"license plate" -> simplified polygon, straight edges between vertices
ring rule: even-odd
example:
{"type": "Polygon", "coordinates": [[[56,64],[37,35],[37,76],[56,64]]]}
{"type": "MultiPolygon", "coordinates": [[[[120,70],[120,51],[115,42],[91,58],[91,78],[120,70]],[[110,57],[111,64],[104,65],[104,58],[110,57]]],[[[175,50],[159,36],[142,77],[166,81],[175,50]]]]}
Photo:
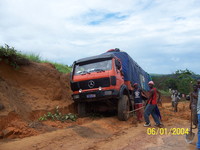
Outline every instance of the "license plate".
{"type": "Polygon", "coordinates": [[[88,93],[87,98],[95,98],[96,96],[96,94],[89,94],[88,93]]]}

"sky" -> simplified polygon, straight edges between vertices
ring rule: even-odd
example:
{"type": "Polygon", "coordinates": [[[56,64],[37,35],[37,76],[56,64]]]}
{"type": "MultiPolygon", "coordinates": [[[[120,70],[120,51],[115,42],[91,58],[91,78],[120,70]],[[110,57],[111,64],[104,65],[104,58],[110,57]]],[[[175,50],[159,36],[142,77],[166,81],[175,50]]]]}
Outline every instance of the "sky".
{"type": "Polygon", "coordinates": [[[71,65],[75,60],[100,54],[105,52],[110,49],[118,48],[128,53],[143,69],[149,73],[166,74],[172,73],[179,69],[183,70],[187,68],[195,73],[200,74],[200,66],[199,62],[200,52],[200,0],[28,0],[0,0],[0,45],[3,46],[6,44],[24,53],[32,53],[40,55],[42,59],[64,64],[71,65]]]}

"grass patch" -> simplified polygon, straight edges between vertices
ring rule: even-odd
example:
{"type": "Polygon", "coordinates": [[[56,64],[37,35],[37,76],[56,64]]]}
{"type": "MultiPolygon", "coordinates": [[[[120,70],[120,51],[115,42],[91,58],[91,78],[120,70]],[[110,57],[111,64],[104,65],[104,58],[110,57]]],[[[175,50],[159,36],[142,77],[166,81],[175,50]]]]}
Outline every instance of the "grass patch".
{"type": "Polygon", "coordinates": [[[30,61],[40,63],[49,63],[53,64],[58,71],[62,73],[70,73],[72,68],[67,65],[56,63],[46,60],[42,60],[42,59],[39,54],[36,54],[32,53],[28,54],[22,53],[16,50],[12,47],[9,46],[5,44],[5,46],[0,46],[0,61],[4,60],[4,61],[12,66],[17,69],[22,65],[26,65],[30,64],[30,61]]]}
{"type": "Polygon", "coordinates": [[[53,63],[53,64],[58,71],[62,73],[67,73],[71,72],[72,68],[67,66],[67,65],[60,64],[56,63],[53,63]]]}
{"type": "Polygon", "coordinates": [[[30,54],[23,54],[24,57],[34,62],[41,63],[49,63],[54,65],[57,70],[61,73],[67,73],[71,72],[71,69],[73,68],[69,67],[68,66],[68,65],[61,64],[53,62],[46,60],[42,60],[40,56],[38,54],[34,54],[32,53],[30,54]]]}
{"type": "Polygon", "coordinates": [[[31,61],[40,63],[42,61],[40,56],[38,55],[40,54],[36,54],[30,53],[32,54],[23,54],[21,55],[31,61]]]}

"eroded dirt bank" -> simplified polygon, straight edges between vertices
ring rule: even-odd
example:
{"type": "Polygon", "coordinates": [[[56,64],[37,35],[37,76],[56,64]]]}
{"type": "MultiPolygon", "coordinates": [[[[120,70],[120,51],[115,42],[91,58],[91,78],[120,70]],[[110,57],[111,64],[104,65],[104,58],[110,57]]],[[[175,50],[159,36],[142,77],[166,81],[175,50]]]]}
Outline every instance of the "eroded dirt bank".
{"type": "Polygon", "coordinates": [[[70,112],[75,113],[74,105],[71,99],[71,91],[69,85],[69,75],[59,73],[52,64],[44,63],[31,63],[27,66],[23,66],[18,69],[15,69],[7,64],[3,61],[0,61],[0,103],[4,108],[0,110],[0,138],[20,138],[39,134],[41,130],[37,130],[31,127],[36,126],[37,122],[34,126],[34,121],[48,111],[54,111],[55,107],[59,106],[61,112],[66,113],[70,112]]]}

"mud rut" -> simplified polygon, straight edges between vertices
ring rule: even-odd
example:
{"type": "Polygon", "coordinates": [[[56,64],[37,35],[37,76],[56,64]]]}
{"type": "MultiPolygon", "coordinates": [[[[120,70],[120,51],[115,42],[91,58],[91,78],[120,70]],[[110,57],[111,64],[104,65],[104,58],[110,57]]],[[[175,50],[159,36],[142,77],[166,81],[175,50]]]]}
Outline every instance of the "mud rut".
{"type": "MultiPolygon", "coordinates": [[[[22,139],[6,140],[5,139],[0,141],[0,149],[11,150],[15,149],[26,150],[37,150],[41,149],[48,150],[56,150],[54,149],[63,150],[69,149],[72,150],[93,150],[100,149],[104,150],[108,149],[119,150],[139,150],[143,149],[154,150],[160,149],[173,150],[181,149],[186,150],[195,148],[196,136],[193,144],[186,144],[184,135],[147,135],[147,128],[143,127],[143,123],[140,124],[134,121],[135,117],[130,118],[127,122],[119,121],[115,115],[110,117],[96,118],[91,118],[87,117],[78,119],[76,123],[67,123],[63,124],[58,122],[54,122],[48,121],[43,123],[52,127],[48,132],[35,136],[27,137],[22,139]]],[[[175,114],[175,113],[171,111],[170,103],[164,103],[161,109],[163,116],[163,122],[165,126],[164,128],[189,128],[188,114],[187,110],[188,102],[183,102],[179,104],[179,112],[175,114]]]]}

